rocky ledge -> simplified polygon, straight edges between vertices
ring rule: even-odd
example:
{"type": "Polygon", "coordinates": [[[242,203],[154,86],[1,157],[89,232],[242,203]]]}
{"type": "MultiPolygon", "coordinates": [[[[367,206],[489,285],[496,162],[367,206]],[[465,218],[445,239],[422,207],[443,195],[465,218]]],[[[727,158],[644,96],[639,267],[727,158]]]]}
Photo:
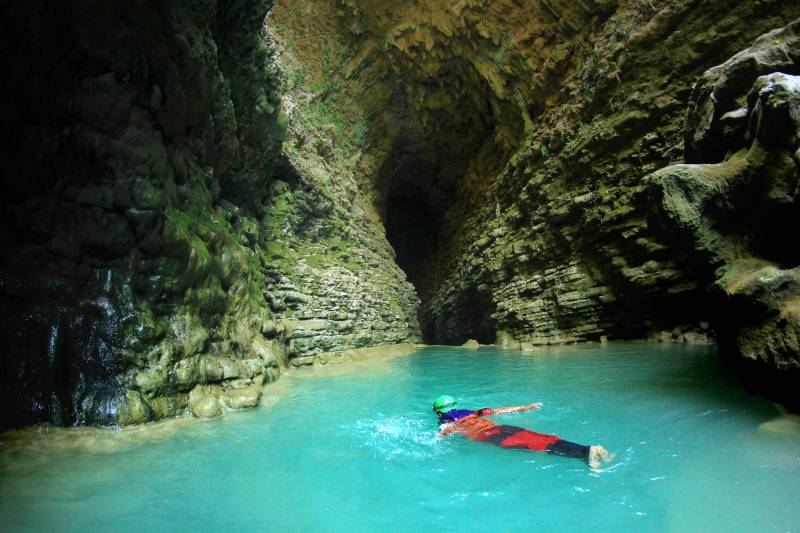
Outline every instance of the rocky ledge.
{"type": "Polygon", "coordinates": [[[750,48],[705,73],[695,87],[686,121],[686,164],[669,166],[647,177],[652,224],[669,243],[692,263],[694,276],[707,281],[709,294],[719,315],[715,327],[722,349],[782,371],[800,371],[800,230],[800,191],[798,187],[800,156],[800,20],[787,27],[764,35],[750,48]]]}

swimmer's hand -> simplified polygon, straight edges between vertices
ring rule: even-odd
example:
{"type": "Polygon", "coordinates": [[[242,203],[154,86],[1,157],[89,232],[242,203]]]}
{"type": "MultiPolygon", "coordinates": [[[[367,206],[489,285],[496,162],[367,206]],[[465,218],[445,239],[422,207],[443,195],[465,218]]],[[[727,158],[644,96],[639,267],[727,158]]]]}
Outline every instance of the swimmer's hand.
{"type": "Polygon", "coordinates": [[[440,431],[435,435],[439,438],[443,438],[456,430],[456,424],[451,423],[447,423],[440,427],[440,431]]]}

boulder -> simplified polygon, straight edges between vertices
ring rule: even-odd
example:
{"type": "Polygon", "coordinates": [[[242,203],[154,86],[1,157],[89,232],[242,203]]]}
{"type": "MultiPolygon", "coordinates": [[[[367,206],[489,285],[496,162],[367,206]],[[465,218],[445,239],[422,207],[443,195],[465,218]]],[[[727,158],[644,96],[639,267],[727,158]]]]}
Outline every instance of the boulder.
{"type": "Polygon", "coordinates": [[[210,418],[222,415],[222,406],[217,396],[217,389],[213,387],[198,385],[189,393],[188,402],[189,408],[194,416],[202,418],[210,418]]]}
{"type": "Polygon", "coordinates": [[[262,395],[264,378],[261,374],[252,379],[247,379],[235,380],[225,383],[222,394],[220,398],[224,405],[232,409],[237,409],[248,408],[257,406],[262,395]]]}
{"type": "MultiPolygon", "coordinates": [[[[785,72],[800,72],[800,20],[759,39],[754,46],[707,72],[694,89],[686,122],[687,164],[669,166],[648,176],[650,210],[649,222],[678,252],[686,253],[699,279],[705,279],[718,308],[716,330],[725,356],[735,351],[745,359],[762,363],[765,369],[800,372],[798,313],[800,294],[800,258],[796,243],[800,241],[800,204],[797,191],[800,159],[800,77],[785,72]]],[[[684,334],[682,340],[690,344],[711,342],[704,332],[684,334]]]]}
{"type": "Polygon", "coordinates": [[[127,425],[144,423],[152,419],[154,414],[152,408],[144,400],[141,394],[137,391],[127,389],[125,401],[120,406],[118,410],[118,419],[120,425],[127,425]]]}

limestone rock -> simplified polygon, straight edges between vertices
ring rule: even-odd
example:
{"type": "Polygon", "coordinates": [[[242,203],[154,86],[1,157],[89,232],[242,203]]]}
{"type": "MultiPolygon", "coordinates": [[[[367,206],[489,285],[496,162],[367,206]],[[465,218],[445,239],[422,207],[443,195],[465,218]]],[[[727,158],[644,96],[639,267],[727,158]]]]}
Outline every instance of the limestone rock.
{"type": "Polygon", "coordinates": [[[163,418],[182,415],[187,410],[189,394],[185,393],[176,393],[167,395],[154,397],[147,400],[152,409],[155,418],[163,418]]]}
{"type": "Polygon", "coordinates": [[[120,406],[118,414],[118,420],[121,425],[126,425],[145,423],[153,418],[153,409],[144,400],[138,391],[127,390],[126,393],[126,401],[120,406]]]}
{"type": "MultiPolygon", "coordinates": [[[[27,28],[3,54],[11,74],[4,84],[4,95],[15,103],[4,117],[8,129],[3,135],[4,238],[0,264],[0,313],[3,317],[4,373],[50,377],[3,382],[0,392],[5,408],[0,415],[0,429],[43,421],[66,425],[133,423],[182,413],[187,405],[187,393],[199,384],[252,377],[270,367],[273,377],[286,362],[281,346],[272,346],[278,334],[265,292],[264,251],[259,248],[263,206],[269,193],[261,187],[273,174],[287,126],[278,109],[281,75],[274,60],[274,44],[262,29],[271,0],[255,0],[222,9],[214,1],[158,6],[144,2],[110,2],[100,12],[83,0],[41,10],[32,3],[3,6],[2,29],[27,28]],[[49,35],[47,45],[36,44],[33,35],[49,35]],[[51,108],[52,120],[36,110],[51,108]],[[64,56],[54,63],[54,49],[64,56]]],[[[215,413],[211,399],[201,412],[215,413]]]]}
{"type": "Polygon", "coordinates": [[[467,339],[513,346],[660,335],[687,342],[701,339],[704,321],[726,345],[775,367],[796,367],[796,304],[797,232],[797,22],[757,39],[754,46],[704,76],[703,70],[749,46],[756,37],[800,15],[798,2],[638,2],[628,1],[358,2],[354,0],[212,2],[110,2],[101,11],[85,0],[41,8],[41,2],[14,2],[3,8],[6,112],[2,143],[4,229],[0,265],[3,366],[1,428],[38,422],[111,425],[190,412],[202,417],[257,403],[264,383],[274,381],[286,367],[336,363],[365,348],[426,340],[458,344],[467,339]],[[683,138],[690,166],[672,166],[680,157],[683,138]],[[684,127],[685,101],[691,93],[691,107],[684,127]]]}
{"type": "Polygon", "coordinates": [[[222,415],[222,407],[218,397],[219,392],[217,387],[198,385],[189,393],[188,404],[190,410],[194,416],[202,418],[212,418],[222,415]]]}
{"type": "Polygon", "coordinates": [[[257,406],[261,397],[263,388],[263,376],[259,375],[252,379],[243,379],[227,382],[224,388],[220,399],[225,406],[232,409],[239,409],[253,407],[257,406]]]}
{"type": "MultiPolygon", "coordinates": [[[[785,68],[789,57],[800,54],[799,22],[759,39],[753,47],[710,71],[695,91],[687,125],[687,137],[697,142],[691,148],[713,160],[715,147],[725,148],[724,160],[716,164],[672,165],[649,176],[653,224],[662,227],[664,238],[686,250],[713,289],[723,322],[718,331],[723,345],[749,359],[762,362],[774,369],[799,371],[798,350],[797,300],[800,294],[800,255],[792,244],[800,239],[800,209],[797,198],[800,139],[800,77],[778,72],[760,75],[771,68],[785,68]],[[720,131],[726,104],[736,107],[735,95],[746,98],[745,118],[748,128],[728,131],[725,140],[713,134],[720,131]],[[701,119],[695,116],[700,108],[708,110],[701,119]]],[[[688,336],[686,342],[702,341],[702,337],[688,336]]]]}
{"type": "Polygon", "coordinates": [[[774,73],[800,74],[800,67],[797,63],[797,55],[800,48],[800,20],[770,32],[762,36],[750,47],[733,56],[722,64],[706,71],[694,86],[686,119],[685,141],[686,159],[688,163],[715,163],[721,161],[725,154],[742,146],[742,138],[726,138],[724,128],[726,124],[725,115],[732,118],[736,112],[741,116],[745,110],[738,108],[757,77],[774,73]]]}

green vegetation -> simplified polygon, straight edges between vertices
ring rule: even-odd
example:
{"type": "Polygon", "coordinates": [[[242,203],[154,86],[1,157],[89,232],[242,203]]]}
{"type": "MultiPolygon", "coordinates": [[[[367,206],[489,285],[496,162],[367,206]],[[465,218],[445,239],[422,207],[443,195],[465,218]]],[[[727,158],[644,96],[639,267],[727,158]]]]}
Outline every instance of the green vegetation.
{"type": "Polygon", "coordinates": [[[297,90],[304,85],[306,77],[306,69],[305,65],[301,65],[294,70],[293,75],[292,81],[293,79],[292,88],[293,90],[297,90]]]}

